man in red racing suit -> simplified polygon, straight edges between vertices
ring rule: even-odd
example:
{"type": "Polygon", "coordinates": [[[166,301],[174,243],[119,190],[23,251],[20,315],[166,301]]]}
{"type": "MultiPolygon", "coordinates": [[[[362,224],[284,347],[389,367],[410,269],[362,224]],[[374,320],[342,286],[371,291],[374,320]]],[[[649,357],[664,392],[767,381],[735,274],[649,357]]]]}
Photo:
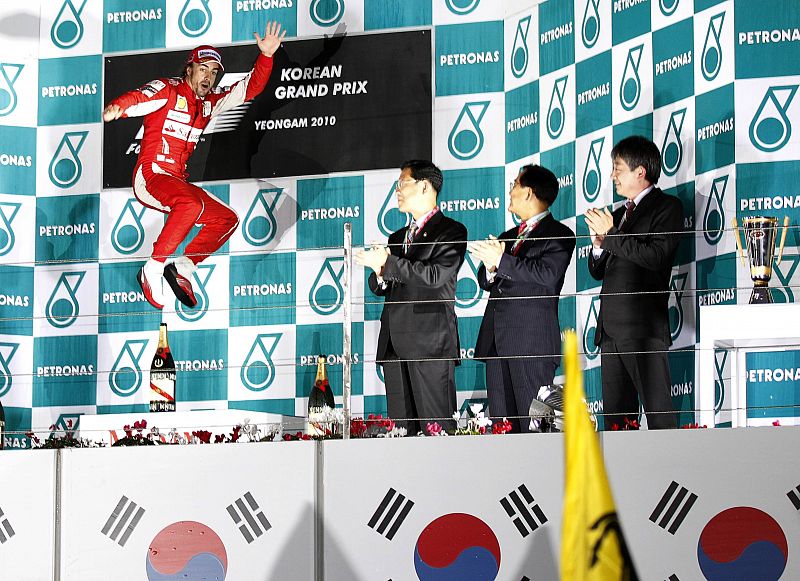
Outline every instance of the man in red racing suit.
{"type": "Polygon", "coordinates": [[[212,118],[255,97],[264,90],[271,73],[274,55],[286,33],[276,21],[267,24],[264,36],[254,33],[260,53],[253,68],[243,79],[224,89],[213,89],[218,75],[223,69],[220,53],[213,47],[206,45],[195,48],[188,56],[183,78],[165,78],[153,80],[136,90],[124,94],[111,101],[103,111],[103,119],[107,122],[120,118],[144,116],[141,148],[133,178],[133,193],[143,205],[167,214],[166,221],[154,244],[153,253],[136,277],[147,299],[156,309],[162,309],[165,301],[162,278],[166,280],[179,300],[191,308],[197,304],[191,281],[196,265],[217,250],[232,235],[238,224],[238,218],[234,210],[209,192],[188,182],[187,161],[194,150],[201,134],[212,118]],[[181,256],[165,266],[166,261],[190,233],[193,225],[202,225],[201,230],[186,247],[185,256],[181,256]]]}

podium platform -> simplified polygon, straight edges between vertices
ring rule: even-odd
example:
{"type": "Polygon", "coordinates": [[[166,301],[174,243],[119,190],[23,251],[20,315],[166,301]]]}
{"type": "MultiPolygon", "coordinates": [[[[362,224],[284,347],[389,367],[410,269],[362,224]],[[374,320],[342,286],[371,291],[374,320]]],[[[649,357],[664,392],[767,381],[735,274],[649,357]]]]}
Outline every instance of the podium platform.
{"type": "Polygon", "coordinates": [[[193,431],[206,430],[215,434],[229,434],[236,425],[247,423],[251,425],[259,425],[264,433],[267,425],[273,425],[278,432],[306,431],[306,419],[302,417],[288,416],[279,414],[232,409],[219,409],[148,413],[138,413],[82,415],[79,428],[80,437],[110,445],[126,435],[123,428],[127,425],[131,426],[144,419],[148,423],[142,433],[147,434],[153,427],[157,427],[163,439],[174,427],[180,435],[190,439],[193,431]]]}
{"type": "MultiPolygon", "coordinates": [[[[699,424],[711,427],[729,421],[732,427],[770,424],[774,418],[755,420],[747,418],[747,385],[745,357],[748,351],[771,349],[777,351],[800,347],[800,306],[791,303],[781,304],[770,304],[701,306],[699,316],[700,336],[697,348],[697,379],[696,404],[699,424]],[[722,381],[722,393],[715,398],[716,385],[720,372],[716,359],[716,351],[721,349],[730,351],[730,383],[722,381]]],[[[793,422],[788,418],[776,418],[785,423],[793,422]]]]}

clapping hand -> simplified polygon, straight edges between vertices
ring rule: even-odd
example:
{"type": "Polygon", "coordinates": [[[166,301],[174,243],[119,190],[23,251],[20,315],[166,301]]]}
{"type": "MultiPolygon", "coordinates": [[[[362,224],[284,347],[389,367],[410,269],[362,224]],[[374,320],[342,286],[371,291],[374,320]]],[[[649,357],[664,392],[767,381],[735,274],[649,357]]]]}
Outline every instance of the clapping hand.
{"type": "Polygon", "coordinates": [[[369,249],[358,250],[354,255],[355,262],[361,266],[367,267],[371,269],[379,276],[382,274],[383,268],[390,253],[387,247],[376,242],[373,242],[369,249]]]}
{"type": "Polygon", "coordinates": [[[494,236],[490,235],[488,240],[471,242],[468,246],[470,254],[484,264],[485,268],[490,272],[494,272],[505,249],[505,243],[500,241],[494,236]]]}
{"type": "Polygon", "coordinates": [[[585,221],[589,229],[593,244],[595,247],[599,248],[605,236],[613,225],[613,217],[608,208],[599,209],[593,208],[589,208],[584,215],[585,221]]]}

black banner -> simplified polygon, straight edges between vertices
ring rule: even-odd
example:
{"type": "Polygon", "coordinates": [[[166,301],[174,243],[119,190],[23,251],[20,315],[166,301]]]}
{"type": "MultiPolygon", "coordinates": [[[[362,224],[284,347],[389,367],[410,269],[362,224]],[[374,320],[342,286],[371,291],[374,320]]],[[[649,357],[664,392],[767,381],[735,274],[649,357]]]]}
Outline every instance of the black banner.
{"type": "MultiPolygon", "coordinates": [[[[220,116],[205,131],[189,163],[190,181],[221,181],[244,178],[266,178],[394,168],[408,158],[432,159],[431,31],[413,31],[286,41],[276,55],[272,74],[265,90],[255,99],[220,116]]],[[[188,51],[106,57],[105,62],[104,102],[157,78],[180,75],[188,51]]],[[[129,187],[138,152],[141,117],[104,124],[103,188],[129,187]]],[[[220,48],[226,74],[240,78],[251,69],[258,52],[255,43],[220,48]]],[[[220,83],[230,84],[224,76],[220,83]]]]}

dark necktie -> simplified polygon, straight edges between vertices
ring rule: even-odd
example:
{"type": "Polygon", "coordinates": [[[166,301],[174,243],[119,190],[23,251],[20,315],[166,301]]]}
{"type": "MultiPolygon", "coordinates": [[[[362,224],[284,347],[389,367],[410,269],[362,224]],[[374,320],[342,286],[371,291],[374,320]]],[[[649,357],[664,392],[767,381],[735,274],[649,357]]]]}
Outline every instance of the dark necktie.
{"type": "Polygon", "coordinates": [[[625,211],[624,218],[620,224],[620,228],[624,228],[624,227],[632,217],[636,204],[631,200],[625,201],[625,211]]]}
{"type": "Polygon", "coordinates": [[[407,230],[404,243],[404,253],[407,253],[412,243],[416,233],[417,229],[417,225],[415,221],[412,221],[407,230]]]}

